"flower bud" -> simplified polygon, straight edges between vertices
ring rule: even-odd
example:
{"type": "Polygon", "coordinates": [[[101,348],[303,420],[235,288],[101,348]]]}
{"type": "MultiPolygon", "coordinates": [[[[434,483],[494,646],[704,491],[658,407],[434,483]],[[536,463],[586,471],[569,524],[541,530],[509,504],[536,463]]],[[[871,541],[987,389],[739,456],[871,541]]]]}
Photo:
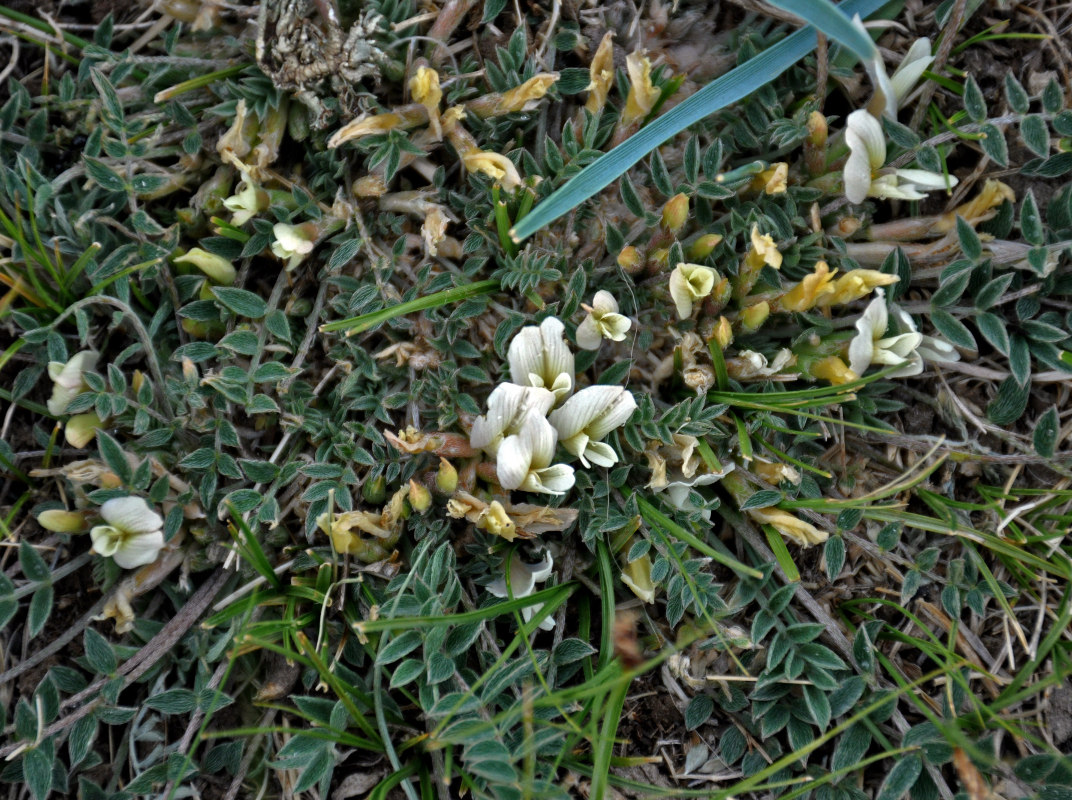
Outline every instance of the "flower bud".
{"type": "Polygon", "coordinates": [[[234,283],[236,276],[236,270],[230,261],[220,256],[206,251],[198,247],[193,247],[185,254],[174,259],[174,263],[182,263],[189,264],[198,268],[216,284],[228,286],[234,283]]]}
{"type": "Polygon", "coordinates": [[[811,363],[809,372],[815,378],[828,381],[832,385],[841,385],[858,379],[858,375],[850,369],[848,365],[838,356],[830,356],[811,363]]]}
{"type": "Polygon", "coordinates": [[[725,316],[721,316],[713,333],[712,337],[717,343],[720,349],[724,351],[732,342],[734,338],[731,324],[725,316]]]}
{"type": "Polygon", "coordinates": [[[679,193],[667,201],[662,210],[661,224],[664,229],[675,233],[681,229],[687,221],[689,216],[689,197],[683,193],[679,193]]]}
{"type": "Polygon", "coordinates": [[[432,499],[431,492],[424,486],[411,479],[409,483],[409,499],[411,508],[418,513],[422,514],[428,510],[432,503],[432,499]]]}
{"type": "Polygon", "coordinates": [[[740,313],[740,317],[742,328],[747,332],[754,332],[759,329],[769,316],[770,312],[769,302],[763,301],[743,309],[740,313]]]}
{"type": "Polygon", "coordinates": [[[441,457],[439,470],[437,472],[435,478],[435,483],[438,490],[443,494],[450,495],[456,491],[458,483],[458,473],[454,466],[446,459],[441,457]]]}
{"type": "Polygon", "coordinates": [[[618,265],[629,274],[635,274],[642,267],[642,260],[639,252],[636,247],[630,245],[623,248],[620,252],[617,258],[618,265]]]}
{"type": "Polygon", "coordinates": [[[84,530],[86,521],[84,513],[55,509],[50,509],[39,514],[37,520],[41,527],[49,531],[64,533],[76,533],[84,530]]]}
{"type": "Polygon", "coordinates": [[[703,235],[690,244],[688,251],[688,256],[691,261],[700,261],[708,256],[723,239],[721,235],[712,233],[703,235]]]}
{"type": "Polygon", "coordinates": [[[825,116],[820,111],[812,111],[806,122],[807,134],[804,144],[805,165],[808,172],[813,176],[823,175],[826,169],[826,153],[828,130],[827,122],[825,116]]]}
{"type": "Polygon", "coordinates": [[[380,475],[375,478],[366,481],[362,488],[362,497],[369,503],[374,504],[378,504],[383,502],[386,496],[386,482],[384,476],[380,475]]]}
{"type": "Polygon", "coordinates": [[[103,427],[103,423],[95,412],[88,412],[87,413],[77,414],[71,417],[66,424],[64,432],[66,441],[74,448],[86,448],[94,438],[98,429],[103,427]]]}

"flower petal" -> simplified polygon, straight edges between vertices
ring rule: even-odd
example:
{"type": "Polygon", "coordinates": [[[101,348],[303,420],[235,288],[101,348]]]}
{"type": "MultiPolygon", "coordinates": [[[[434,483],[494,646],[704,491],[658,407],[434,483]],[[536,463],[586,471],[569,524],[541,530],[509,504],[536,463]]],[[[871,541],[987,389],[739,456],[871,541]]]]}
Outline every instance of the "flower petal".
{"type": "Polygon", "coordinates": [[[576,342],[579,347],[586,350],[597,350],[600,348],[603,336],[599,324],[595,319],[593,315],[589,314],[578,326],[576,332],[576,342]]]}
{"type": "Polygon", "coordinates": [[[99,525],[92,528],[90,532],[90,536],[93,543],[93,550],[103,556],[111,556],[117,551],[121,540],[122,533],[115,528],[109,525],[99,525]]]}
{"type": "Polygon", "coordinates": [[[130,569],[152,563],[156,560],[165,543],[161,529],[128,538],[113,556],[114,561],[121,567],[125,569],[130,569]]]}
{"type": "Polygon", "coordinates": [[[531,460],[531,451],[520,435],[512,435],[505,438],[499,448],[496,457],[496,471],[501,487],[510,490],[519,488],[525,480],[530,470],[531,460]]]}
{"type": "Polygon", "coordinates": [[[133,496],[109,499],[102,505],[100,511],[102,517],[112,526],[123,532],[130,534],[142,534],[160,530],[163,525],[163,519],[142,498],[133,496]]]}

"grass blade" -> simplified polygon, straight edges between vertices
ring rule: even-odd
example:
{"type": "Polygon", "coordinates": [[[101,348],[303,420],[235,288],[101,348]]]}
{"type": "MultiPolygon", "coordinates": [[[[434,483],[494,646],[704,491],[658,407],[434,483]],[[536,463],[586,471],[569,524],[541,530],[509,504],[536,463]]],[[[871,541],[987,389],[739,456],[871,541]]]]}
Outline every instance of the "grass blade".
{"type": "MultiPolygon", "coordinates": [[[[522,241],[608,186],[654,149],[678,133],[722,108],[743,98],[780,75],[807,55],[816,46],[816,34],[813,28],[800,30],[728,73],[715,80],[611,151],[601,157],[548,197],[511,230],[511,236],[516,243],[522,241]]],[[[839,7],[846,14],[870,15],[884,4],[882,0],[848,0],[839,7]]]]}
{"type": "Polygon", "coordinates": [[[853,51],[856,56],[865,61],[873,60],[877,54],[877,48],[869,36],[853,24],[850,18],[829,0],[770,0],[771,4],[801,18],[831,39],[853,51]]]}

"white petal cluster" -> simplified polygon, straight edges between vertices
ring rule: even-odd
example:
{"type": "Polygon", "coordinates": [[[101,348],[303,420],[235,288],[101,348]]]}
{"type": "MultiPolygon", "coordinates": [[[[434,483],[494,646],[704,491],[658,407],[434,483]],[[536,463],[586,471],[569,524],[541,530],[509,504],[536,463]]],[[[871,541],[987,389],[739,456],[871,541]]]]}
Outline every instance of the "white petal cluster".
{"type": "Polygon", "coordinates": [[[701,265],[682,262],[678,264],[671,274],[669,281],[669,290],[680,318],[685,319],[691,316],[694,304],[710,295],[714,287],[717,275],[713,269],[701,265]]]}
{"type": "Polygon", "coordinates": [[[140,497],[123,497],[108,500],[101,506],[100,513],[107,524],[93,527],[90,532],[94,551],[103,556],[111,556],[120,567],[128,569],[149,564],[156,560],[165,543],[162,529],[164,520],[140,497]]]}
{"type": "MultiPolygon", "coordinates": [[[[896,120],[900,104],[912,90],[924,72],[935,59],[931,54],[931,41],[927,38],[920,38],[915,41],[892,76],[888,76],[881,54],[864,64],[876,90],[876,102],[881,105],[881,114],[896,120]]],[[[857,14],[852,21],[865,35],[868,31],[857,14]]]]}
{"type": "Polygon", "coordinates": [[[585,388],[571,397],[558,409],[550,413],[550,422],[557,431],[563,446],[581,461],[585,467],[590,467],[590,462],[608,468],[617,462],[617,455],[611,447],[601,440],[613,430],[625,423],[636,409],[637,405],[631,393],[621,386],[597,385],[585,388]]]}
{"type": "Polygon", "coordinates": [[[538,326],[529,326],[522,329],[513,339],[508,351],[508,361],[513,382],[520,385],[548,389],[554,394],[556,405],[572,392],[574,376],[574,357],[565,340],[563,323],[555,317],[548,317],[538,326]]]}
{"type": "Polygon", "coordinates": [[[285,268],[288,271],[293,270],[315,248],[315,242],[304,226],[297,226],[284,223],[278,223],[273,226],[273,235],[276,239],[271,244],[272,253],[279,258],[287,261],[285,268]]]}
{"type": "Polygon", "coordinates": [[[91,351],[83,351],[74,355],[66,363],[58,362],[48,362],[48,373],[53,383],[53,392],[46,405],[53,416],[60,416],[65,412],[67,407],[77,396],[88,388],[83,380],[84,373],[93,369],[98,361],[98,353],[91,351]]]}
{"type": "MultiPolygon", "coordinates": [[[[535,591],[535,584],[545,582],[552,572],[553,560],[550,554],[545,552],[543,559],[535,564],[529,564],[522,561],[513,552],[509,557],[509,587],[505,578],[498,579],[487,585],[487,589],[492,595],[502,598],[520,598],[530,596],[535,591]]],[[[522,615],[527,623],[539,609],[530,606],[522,608],[522,615]]],[[[551,630],[556,626],[553,618],[547,617],[540,622],[539,627],[544,630],[551,630]]]]}
{"type": "Polygon", "coordinates": [[[594,296],[592,306],[586,309],[589,313],[577,328],[576,339],[578,346],[587,350],[598,350],[604,338],[613,341],[623,341],[631,326],[629,318],[619,313],[619,307],[615,298],[608,291],[600,290],[594,296]]]}
{"type": "Polygon", "coordinates": [[[878,289],[874,298],[856,323],[857,334],[850,343],[848,352],[851,369],[859,376],[872,364],[887,366],[902,364],[901,368],[893,372],[889,377],[907,377],[916,375],[922,372],[924,360],[939,362],[951,362],[960,360],[960,356],[952,344],[936,337],[925,336],[919,333],[910,315],[894,305],[894,314],[898,329],[904,331],[893,336],[885,337],[890,322],[882,290],[878,289]]]}
{"type": "Polygon", "coordinates": [[[845,164],[843,177],[846,197],[853,203],[862,202],[867,196],[886,199],[921,200],[930,191],[949,188],[958,184],[955,177],[918,169],[892,169],[878,175],[886,160],[886,148],[885,137],[880,122],[867,111],[860,109],[848,115],[845,140],[851,152],[845,164]]]}
{"type": "Polygon", "coordinates": [[[560,320],[550,316],[539,325],[523,328],[510,344],[508,358],[513,383],[500,384],[488,397],[488,412],[476,420],[471,428],[470,445],[496,458],[496,475],[503,489],[562,495],[575,484],[574,469],[567,464],[553,464],[557,443],[588,467],[592,464],[608,467],[617,462],[617,454],[601,439],[629,419],[637,405],[632,394],[621,386],[590,386],[571,396],[574,380],[574,357],[564,339],[564,326],[560,320]]]}

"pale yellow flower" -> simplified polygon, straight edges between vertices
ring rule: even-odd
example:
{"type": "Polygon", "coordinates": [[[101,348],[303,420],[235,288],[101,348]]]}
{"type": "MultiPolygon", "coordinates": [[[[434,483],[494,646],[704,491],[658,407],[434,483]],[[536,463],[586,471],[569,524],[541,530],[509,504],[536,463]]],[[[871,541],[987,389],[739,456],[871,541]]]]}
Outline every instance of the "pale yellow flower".
{"type": "Polygon", "coordinates": [[[659,89],[654,86],[651,77],[652,64],[643,51],[638,51],[627,56],[626,67],[630,82],[630,89],[628,94],[625,108],[622,113],[620,124],[627,125],[641,121],[650,113],[659,97],[660,93],[659,89]]]}
{"type": "Polygon", "coordinates": [[[589,93],[585,107],[589,112],[596,113],[604,107],[614,80],[613,49],[613,32],[608,31],[603,37],[592,60],[590,67],[590,82],[586,89],[589,93]]]}
{"type": "Polygon", "coordinates": [[[783,536],[803,547],[807,547],[824,542],[828,539],[829,535],[826,531],[821,530],[786,511],[773,507],[758,509],[749,509],[746,513],[754,520],[762,524],[770,524],[783,536]]]}
{"type": "Polygon", "coordinates": [[[838,270],[830,271],[828,264],[824,260],[816,263],[814,272],[807,276],[780,298],[779,303],[782,310],[802,312],[810,310],[824,297],[835,292],[832,282],[838,270]]]}
{"type": "Polygon", "coordinates": [[[827,381],[833,385],[841,385],[856,380],[860,377],[840,358],[836,356],[828,356],[813,363],[810,368],[810,372],[813,377],[827,381]]]}
{"type": "Polygon", "coordinates": [[[410,80],[409,85],[410,92],[414,100],[424,106],[428,112],[429,122],[436,139],[440,138],[442,134],[442,129],[440,121],[439,104],[442,98],[439,75],[435,70],[425,66],[420,66],[410,80]]]}
{"type": "Polygon", "coordinates": [[[646,603],[654,603],[655,597],[655,586],[652,580],[652,561],[647,553],[639,558],[627,564],[622,571],[622,581],[635,595],[646,603]]]}
{"type": "Polygon", "coordinates": [[[273,233],[275,240],[271,245],[271,249],[274,255],[287,262],[285,267],[287,271],[293,270],[314,249],[316,242],[316,226],[312,223],[307,223],[300,225],[291,225],[284,223],[278,223],[273,226],[273,233]]]}
{"type": "Polygon", "coordinates": [[[237,273],[234,267],[230,261],[218,255],[210,253],[198,247],[194,247],[183,255],[174,259],[175,263],[186,263],[195,266],[211,279],[214,284],[225,286],[229,286],[234,283],[237,273]]]}
{"type": "Polygon", "coordinates": [[[758,225],[754,225],[751,232],[751,245],[745,259],[747,266],[755,270],[761,269],[765,264],[779,270],[782,263],[782,256],[771,236],[767,234],[760,235],[758,225]]]}
{"type": "Polygon", "coordinates": [[[692,315],[694,304],[711,294],[718,276],[715,270],[702,265],[682,262],[678,264],[671,274],[669,281],[669,288],[671,296],[675,303],[679,318],[685,319],[692,315]]]}
{"type": "Polygon", "coordinates": [[[65,440],[73,447],[81,449],[86,447],[94,438],[98,429],[103,428],[103,422],[94,411],[73,415],[67,422],[64,428],[65,440]]]}
{"type": "Polygon", "coordinates": [[[870,269],[855,269],[843,274],[832,283],[833,291],[824,294],[817,298],[815,306],[825,308],[835,304],[847,304],[870,294],[874,289],[895,283],[899,280],[897,276],[870,269]]]}
{"type": "Polygon", "coordinates": [[[495,113],[500,114],[533,110],[550,88],[558,79],[558,73],[539,73],[519,86],[505,92],[500,96],[495,113]]]}
{"type": "Polygon", "coordinates": [[[462,154],[463,163],[466,169],[472,172],[480,172],[490,177],[508,191],[512,191],[522,184],[521,176],[512,161],[504,155],[477,149],[462,154]]]}
{"type": "Polygon", "coordinates": [[[327,146],[332,149],[347,141],[370,135],[385,133],[401,126],[405,121],[401,115],[389,112],[381,114],[366,116],[356,119],[345,125],[329,138],[327,146]]]}

